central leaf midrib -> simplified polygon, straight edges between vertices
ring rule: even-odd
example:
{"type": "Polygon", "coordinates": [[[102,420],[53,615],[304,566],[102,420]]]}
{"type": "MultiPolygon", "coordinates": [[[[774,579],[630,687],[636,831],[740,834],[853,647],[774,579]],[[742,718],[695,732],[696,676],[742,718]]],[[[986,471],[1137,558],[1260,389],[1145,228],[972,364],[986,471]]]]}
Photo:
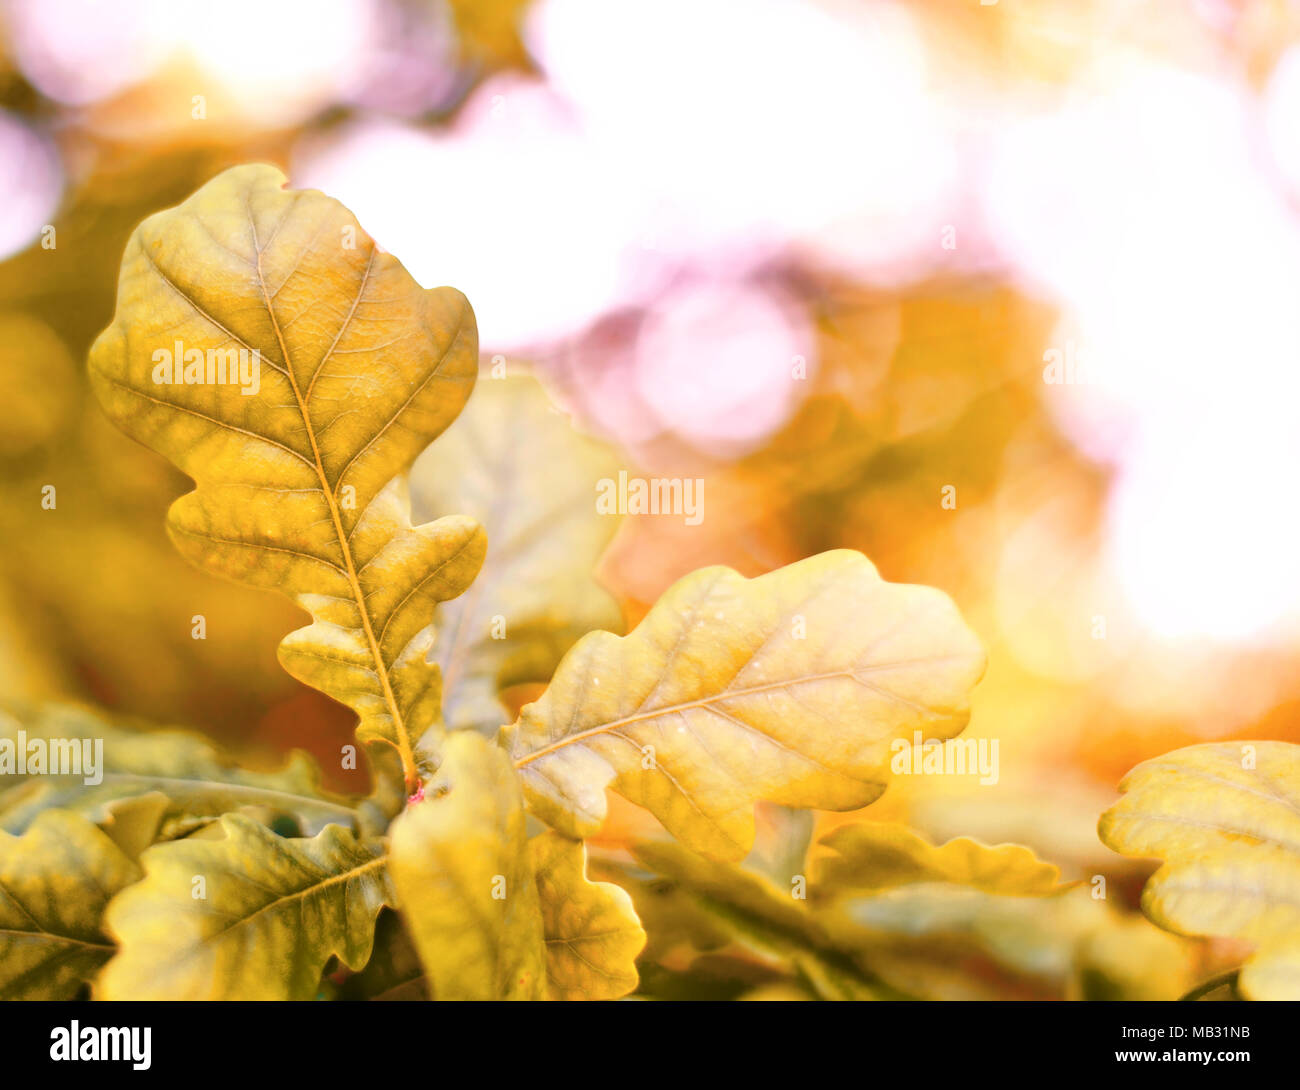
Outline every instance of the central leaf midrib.
{"type": "MultiPolygon", "coordinates": [[[[295,399],[311,449],[315,472],[318,476],[343,559],[343,563],[387,706],[393,721],[408,791],[413,792],[416,786],[417,772],[414,751],[404,719],[397,704],[385,662],[375,636],[365,597],[362,591],[347,535],[344,530],[332,486],[326,475],[307,405],[299,388],[292,363],[262,271],[262,251],[257,241],[255,220],[250,209],[249,220],[253,234],[257,278],[280,350],[286,375],[295,399]]],[[[338,343],[355,309],[355,304],[331,346],[338,343]]],[[[358,290],[358,294],[363,293],[369,278],[367,274],[358,290]]],[[[317,369],[317,374],[324,365],[324,357],[317,369]]]]}
{"type": "MultiPolygon", "coordinates": [[[[721,702],[768,691],[839,678],[849,678],[865,685],[860,679],[861,674],[910,665],[914,663],[884,663],[857,670],[847,669],[783,679],[742,688],[725,690],[692,700],[668,705],[601,723],[582,731],[562,737],[515,761],[515,768],[522,768],[536,760],[565,747],[634,723],[657,719],[701,707],[708,707],[721,702]]],[[[745,725],[755,733],[765,733],[750,724],[745,725]]]]}
{"type": "Polygon", "coordinates": [[[222,929],[202,938],[201,943],[205,944],[217,941],[230,932],[239,927],[244,926],[264,913],[280,907],[286,903],[314,895],[331,886],[343,881],[348,881],[376,868],[382,868],[387,861],[382,854],[362,863],[357,864],[344,871],[329,874],[305,887],[287,892],[266,903],[247,915],[239,917],[222,929]]]}

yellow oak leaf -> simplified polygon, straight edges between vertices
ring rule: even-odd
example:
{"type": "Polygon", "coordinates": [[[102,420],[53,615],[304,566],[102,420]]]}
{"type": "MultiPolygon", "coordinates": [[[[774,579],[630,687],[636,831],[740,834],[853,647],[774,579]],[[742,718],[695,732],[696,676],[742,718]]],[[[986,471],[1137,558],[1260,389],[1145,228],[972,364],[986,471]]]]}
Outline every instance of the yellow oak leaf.
{"type": "Polygon", "coordinates": [[[1124,796],[1100,817],[1098,832],[1105,844],[1126,855],[1163,860],[1163,864],[1143,889],[1142,908],[1154,923],[1180,935],[1231,937],[1256,944],[1258,950],[1243,966],[1239,983],[1242,993],[1252,998],[1300,998],[1300,801],[1300,746],[1274,741],[1210,743],[1182,748],[1134,767],[1119,785],[1124,796]]]}
{"type": "MultiPolygon", "coordinates": [[[[638,862],[664,879],[645,882],[607,862],[600,870],[626,882],[652,936],[646,961],[682,967],[697,981],[707,974],[717,986],[725,984],[723,955],[797,981],[814,995],[827,999],[878,998],[973,999],[1042,998],[1177,998],[1186,979],[1187,958],[1180,942],[1137,916],[1124,916],[1083,888],[1055,885],[1055,868],[1016,851],[969,843],[950,854],[897,827],[879,826],[889,832],[875,839],[886,849],[874,866],[866,858],[866,838],[848,837],[840,829],[821,841],[839,839],[848,853],[813,865],[810,881],[798,872],[778,883],[751,866],[708,862],[669,841],[643,841],[630,846],[638,862]],[[859,874],[847,863],[851,856],[864,866],[859,874]]],[[[732,970],[733,985],[746,978],[732,970]]]]}
{"type": "Polygon", "coordinates": [[[800,896],[799,875],[779,884],[768,875],[738,864],[709,861],[670,840],[638,841],[629,847],[638,863],[668,881],[631,883],[638,909],[646,912],[652,936],[657,943],[672,942],[689,950],[727,949],[741,952],[774,970],[787,970],[795,974],[818,998],[833,1000],[862,1000],[889,997],[890,993],[833,943],[832,936],[800,896]]]}
{"type": "Polygon", "coordinates": [[[563,1000],[616,999],[635,990],[639,981],[634,961],[647,940],[628,893],[613,883],[589,881],[586,872],[586,846],[547,830],[529,841],[543,921],[549,998],[563,1000]]]}
{"type": "Polygon", "coordinates": [[[316,191],[286,191],[282,174],[270,166],[250,165],[226,170],[177,207],[148,217],[132,234],[122,261],[115,317],[89,354],[92,384],[106,412],[123,430],[174,461],[197,485],[168,511],[168,531],[179,550],[197,565],[232,579],[283,591],[315,619],[283,640],[279,658],[289,673],[353,708],[361,716],[357,736],[397,747],[410,788],[422,770],[416,745],[438,720],[438,668],[427,663],[434,606],[465,591],[481,564],[486,544],[478,524],[459,515],[412,527],[404,475],[418,454],[454,419],[474,386],[477,364],[477,326],[466,298],[453,288],[422,289],[394,257],[381,251],[341,204],[316,191]]]}
{"type": "Polygon", "coordinates": [[[967,837],[957,838],[937,846],[902,825],[864,822],[839,827],[818,842],[836,854],[820,860],[815,870],[814,888],[826,888],[840,893],[851,890],[878,889],[923,882],[947,882],[993,894],[1012,896],[1030,896],[1059,892],[1060,869],[1037,858],[1032,849],[1016,844],[989,846],[967,837]]]}
{"type": "Polygon", "coordinates": [[[984,671],[985,653],[949,598],[933,588],[886,583],[865,556],[837,549],[748,580],[728,568],[703,568],[675,584],[625,638],[598,631],[579,640],[561,662],[546,693],[502,733],[502,742],[521,774],[529,807],[568,836],[588,836],[600,827],[606,812],[606,786],[649,810],[684,844],[707,855],[738,860],[747,853],[755,835],[754,803],[763,799],[789,806],[850,810],[869,804],[884,790],[893,742],[950,738],[964,728],[969,714],[969,693],[984,671]]]}
{"type": "Polygon", "coordinates": [[[542,999],[546,994],[546,972],[541,912],[527,841],[527,822],[517,776],[502,752],[476,732],[453,732],[444,742],[444,760],[426,791],[433,795],[411,806],[392,823],[390,869],[402,914],[423,966],[434,999],[446,1000],[542,999]]]}
{"type": "Polygon", "coordinates": [[[577,639],[593,629],[621,630],[622,614],[617,604],[592,576],[596,564],[621,520],[597,512],[594,500],[597,481],[615,476],[619,465],[607,449],[576,431],[566,416],[554,409],[540,384],[530,377],[483,378],[465,410],[443,437],[420,456],[411,472],[412,507],[417,516],[430,518],[454,512],[477,518],[487,533],[488,546],[483,568],[466,594],[437,608],[437,636],[431,657],[443,670],[443,715],[449,729],[474,728],[491,733],[510,720],[498,697],[503,687],[548,681],[561,658],[577,639]]]}

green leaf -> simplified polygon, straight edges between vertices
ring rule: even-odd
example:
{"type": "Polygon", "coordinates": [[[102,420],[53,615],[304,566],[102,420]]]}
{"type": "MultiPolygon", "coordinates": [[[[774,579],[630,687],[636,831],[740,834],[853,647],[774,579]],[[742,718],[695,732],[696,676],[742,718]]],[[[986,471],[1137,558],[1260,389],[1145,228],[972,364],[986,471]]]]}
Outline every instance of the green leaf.
{"type": "Polygon", "coordinates": [[[549,680],[564,653],[581,635],[598,628],[621,631],[622,617],[616,602],[595,581],[592,571],[620,520],[596,513],[596,482],[616,476],[619,464],[605,448],[577,433],[566,417],[555,410],[534,378],[483,378],[465,411],[443,437],[420,456],[411,473],[412,506],[417,518],[457,512],[471,516],[485,527],[488,545],[484,566],[467,594],[437,608],[437,634],[432,657],[443,669],[443,715],[450,729],[473,728],[490,733],[510,720],[498,697],[504,687],[549,680]]]}
{"type": "Polygon", "coordinates": [[[617,999],[635,990],[639,981],[634,961],[647,940],[628,893],[613,883],[588,881],[585,845],[548,831],[528,841],[543,921],[549,998],[565,1000],[617,999]]]}
{"type": "Polygon", "coordinates": [[[1300,974],[1296,970],[1296,950],[1300,940],[1300,746],[1282,742],[1259,741],[1197,745],[1175,751],[1133,768],[1119,785],[1124,797],[1102,815],[1098,829],[1103,842],[1125,855],[1160,858],[1164,863],[1144,888],[1141,907],[1156,924],[1178,934],[1227,936],[1257,944],[1259,949],[1244,967],[1238,986],[1247,997],[1300,999],[1300,974]]]}
{"type": "Polygon", "coordinates": [[[503,742],[522,775],[529,806],[544,820],[571,836],[590,836],[606,816],[605,787],[649,809],[675,836],[694,849],[719,858],[742,858],[754,840],[754,802],[763,799],[791,806],[846,810],[863,807],[884,790],[892,742],[922,731],[927,739],[947,739],[963,729],[969,714],[969,692],[984,671],[984,652],[948,597],[932,588],[885,583],[865,556],[837,549],[748,581],[727,567],[700,570],[675,584],[627,637],[590,633],[567,653],[546,693],[503,732],[503,742]]]}
{"type": "Polygon", "coordinates": [[[416,753],[421,737],[439,722],[439,671],[427,662],[434,606],[465,591],[483,561],[484,534],[472,520],[457,515],[412,527],[404,474],[424,447],[450,424],[474,387],[478,334],[465,296],[448,287],[424,291],[393,256],[380,251],[344,206],[316,191],[286,191],[282,173],[265,165],[248,165],[226,170],[177,207],[149,217],[134,231],[123,257],[115,318],[89,355],[92,384],[106,412],[126,432],[169,458],[197,483],[169,509],[168,528],[175,546],[191,561],[221,576],[284,592],[312,615],[314,624],[290,634],[280,645],[280,661],[291,674],[357,711],[359,739],[385,741],[398,749],[409,789],[433,755],[416,753]],[[241,380],[179,384],[167,369],[178,347],[205,364],[192,377],[219,380],[218,362],[238,361],[241,380]]]}
{"type": "Polygon", "coordinates": [[[428,789],[434,795],[409,807],[392,825],[390,868],[401,911],[422,962],[435,1000],[537,999],[545,997],[546,971],[541,914],[526,837],[526,821],[518,779],[502,752],[476,732],[458,732],[446,738],[444,760],[428,789]]]}
{"type": "Polygon", "coordinates": [[[284,839],[242,815],[225,815],[220,823],[225,839],[180,841],[154,846],[142,856],[145,879],[113,899],[105,919],[120,948],[100,978],[100,994],[107,999],[310,999],[316,997],[324,965],[335,955],[349,968],[360,969],[370,957],[376,916],[383,904],[391,902],[380,841],[362,841],[336,826],[328,826],[313,839],[284,839]]]}
{"type": "Polygon", "coordinates": [[[25,830],[39,813],[51,808],[73,809],[106,826],[116,812],[121,823],[123,801],[161,794],[170,801],[155,828],[156,835],[187,831],[226,812],[246,807],[292,815],[312,836],[330,822],[353,826],[358,816],[351,805],[321,789],[318,770],[309,755],[297,750],[283,769],[273,772],[253,772],[236,767],[202,736],[177,731],[131,730],[87,710],[69,705],[47,705],[0,713],[0,742],[72,740],[102,742],[101,783],[87,785],[85,776],[32,775],[4,777],[16,782],[0,791],[0,827],[12,833],[25,830]]]}
{"type": "Polygon", "coordinates": [[[71,999],[113,953],[113,946],[102,926],[103,913],[110,897],[139,878],[140,870],[105,834],[83,816],[54,809],[41,814],[22,837],[0,832],[0,999],[71,999]]]}

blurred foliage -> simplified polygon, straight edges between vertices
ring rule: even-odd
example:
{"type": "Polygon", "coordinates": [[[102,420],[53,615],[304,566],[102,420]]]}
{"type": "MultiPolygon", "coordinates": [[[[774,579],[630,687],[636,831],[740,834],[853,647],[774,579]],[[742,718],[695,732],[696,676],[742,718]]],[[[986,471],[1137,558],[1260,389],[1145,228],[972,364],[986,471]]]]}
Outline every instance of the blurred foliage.
{"type": "MultiPolygon", "coordinates": [[[[1137,911],[1156,845],[1121,858],[1096,839],[1094,824],[1131,766],[1193,743],[1246,738],[1300,742],[1300,656],[1292,649],[1170,647],[1143,630],[1104,563],[1102,526],[1113,472],[1066,439],[1044,393],[1041,363],[1059,316],[1000,269],[965,269],[904,284],[864,283],[789,259],[762,270],[813,315],[815,356],[788,418],[753,449],[727,459],[673,436],[624,443],[590,406],[601,393],[565,360],[580,350],[603,366],[633,339],[644,300],[528,361],[562,402],[603,463],[703,479],[709,514],[702,524],[631,515],[601,554],[606,528],[572,524],[561,590],[537,577],[527,646],[484,667],[483,687],[448,719],[490,731],[540,694],[559,658],[584,630],[634,625],[676,580],[705,565],[727,564],[750,578],[836,547],[864,551],[888,581],[935,585],[954,597],[990,655],[966,737],[1000,742],[1001,778],[897,776],[865,816],[759,810],[760,841],[745,864],[707,864],[660,844],[654,817],[613,797],[588,872],[629,890],[651,940],[639,962],[644,995],[773,999],[836,996],[1152,998],[1173,996],[1245,960],[1240,927],[1181,927],[1201,938],[1177,940],[1153,929],[1137,911]],[[807,901],[790,902],[788,879],[864,819],[905,823],[940,844],[959,836],[1026,845],[1083,887],[1032,897],[992,892],[952,879],[847,893],[809,886],[807,901]],[[1093,876],[1107,879],[1106,901],[1087,895],[1093,876]]],[[[203,829],[224,806],[201,794],[158,807],[121,804],[146,795],[156,746],[229,786],[295,792],[310,800],[298,831],[315,836],[320,810],[368,789],[367,765],[340,767],[339,748],[352,740],[353,714],[287,675],[275,660],[278,641],[307,618],[288,601],[190,568],[166,539],[166,509],[190,484],[176,468],[115,430],[89,395],[85,362],[93,340],[112,320],[120,259],[132,229],[234,164],[265,161],[289,169],[297,147],[366,112],[353,101],[332,102],[290,122],[243,119],[216,99],[206,121],[191,117],[193,71],[181,60],[101,101],[72,106],[40,91],[0,32],[0,107],[51,141],[64,175],[50,247],[38,237],[0,263],[0,537],[0,698],[7,704],[68,700],[99,708],[142,746],[119,748],[121,781],[79,807],[89,820],[41,818],[60,785],[22,783],[0,791],[4,829],[61,838],[67,852],[108,835],[121,854],[110,884],[133,872],[134,822],[151,826],[145,840],[203,829]],[[185,724],[260,768],[307,750],[278,772],[239,772],[194,736],[141,732],[141,723],[185,724]],[[206,617],[206,640],[192,639],[194,616],[206,617]]],[[[919,20],[928,40],[942,43],[954,75],[988,70],[1049,97],[1063,93],[1086,59],[1078,44],[1105,33],[1103,5],[1038,0],[990,7],[944,5],[919,20]]],[[[451,121],[470,88],[494,72],[535,67],[525,47],[526,0],[446,4],[457,45],[451,93],[419,116],[433,130],[451,121]]],[[[435,476],[441,460],[466,457],[469,431],[484,418],[520,480],[537,467],[520,450],[551,441],[549,408],[516,423],[494,420],[486,396],[417,467],[413,498],[423,517],[492,504],[491,488],[451,495],[435,476]]],[[[1300,24],[1286,5],[1253,2],[1239,7],[1230,45],[1248,76],[1261,85],[1300,24]]],[[[343,994],[421,993],[410,940],[385,909],[375,959],[357,976],[340,975],[343,994]]],[[[582,496],[554,490],[502,531],[527,541],[531,521],[571,518],[582,496]]],[[[442,611],[496,613],[487,584],[442,611]]],[[[1276,978],[1295,975],[1295,947],[1276,943],[1276,978]]],[[[1164,22],[1135,44],[1172,50],[1164,22]]],[[[1255,962],[1245,981],[1266,994],[1276,985],[1255,962]]],[[[268,823],[287,814],[280,805],[240,812],[268,823]]],[[[37,860],[30,881],[46,882],[49,863],[37,860]]]]}

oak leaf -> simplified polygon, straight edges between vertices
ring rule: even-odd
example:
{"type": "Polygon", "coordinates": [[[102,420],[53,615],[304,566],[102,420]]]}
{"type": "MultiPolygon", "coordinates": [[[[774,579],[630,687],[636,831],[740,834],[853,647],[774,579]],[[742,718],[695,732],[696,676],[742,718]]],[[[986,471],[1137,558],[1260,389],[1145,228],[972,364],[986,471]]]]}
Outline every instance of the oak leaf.
{"type": "Polygon", "coordinates": [[[634,961],[646,939],[628,894],[616,885],[587,879],[585,845],[548,831],[529,839],[519,780],[503,752],[475,732],[459,732],[447,739],[445,760],[432,783],[433,796],[415,804],[393,823],[391,871],[403,914],[435,999],[614,999],[635,990],[638,979],[634,961]]]}
{"type": "Polygon", "coordinates": [[[661,945],[676,939],[687,951],[671,951],[676,962],[690,957],[691,949],[733,951],[733,957],[751,959],[775,972],[790,971],[815,997],[831,1000],[857,1000],[896,997],[834,943],[832,935],[795,895],[792,883],[777,884],[770,876],[738,864],[708,861],[669,840],[638,842],[630,847],[636,861],[668,882],[629,882],[638,911],[645,914],[653,940],[661,945]]]}
{"type": "Polygon", "coordinates": [[[481,380],[467,408],[443,436],[420,456],[411,472],[412,509],[418,517],[430,518],[454,512],[474,517],[486,530],[487,554],[481,571],[466,594],[438,607],[432,659],[440,665],[443,681],[443,715],[449,729],[475,728],[490,734],[510,719],[498,696],[505,687],[548,681],[561,658],[577,639],[593,629],[621,630],[622,616],[618,605],[591,574],[620,521],[596,512],[596,482],[617,475],[618,463],[603,446],[577,432],[566,416],[555,410],[538,381],[523,375],[481,380]]]}
{"type": "Polygon", "coordinates": [[[529,841],[543,922],[549,999],[614,1000],[635,990],[639,981],[634,961],[647,940],[628,893],[613,883],[590,881],[587,876],[586,846],[547,830],[529,841]]]}
{"type": "Polygon", "coordinates": [[[476,732],[456,732],[445,741],[444,760],[426,791],[433,795],[409,807],[391,826],[391,873],[402,913],[422,962],[433,998],[441,1000],[544,999],[546,976],[541,914],[527,841],[527,823],[517,777],[502,753],[476,732]]]}
{"type": "Polygon", "coordinates": [[[898,826],[863,824],[868,835],[847,835],[848,825],[821,839],[822,847],[837,840],[842,851],[802,867],[779,883],[755,869],[753,858],[742,865],[711,863],[668,841],[637,842],[631,849],[639,863],[660,877],[647,880],[604,859],[598,873],[614,876],[629,889],[652,938],[641,969],[651,988],[661,987],[663,966],[675,967],[686,993],[731,982],[731,996],[760,969],[773,981],[789,981],[817,998],[1021,999],[1040,998],[1173,999],[1184,990],[1189,962],[1184,945],[1138,916],[1121,914],[1083,888],[1055,885],[1055,867],[1036,860],[1024,847],[961,842],[953,854],[898,826]],[[883,849],[877,863],[869,858],[873,842],[883,849]]]}
{"type": "Polygon", "coordinates": [[[145,878],[113,899],[105,919],[120,948],[99,979],[99,995],[108,999],[302,1000],[316,998],[324,965],[335,955],[347,967],[360,970],[370,958],[376,917],[383,905],[392,902],[381,841],[360,840],[334,824],[312,838],[283,838],[243,815],[227,814],[220,821],[224,839],[189,839],[156,845],[142,855],[145,878]]]}
{"type": "Polygon", "coordinates": [[[850,890],[881,889],[924,882],[947,882],[993,894],[1027,896],[1060,892],[1060,871],[1055,865],[1039,860],[1031,849],[1014,843],[990,846],[962,836],[937,846],[902,825],[864,822],[839,827],[821,839],[820,844],[836,853],[820,860],[815,872],[814,888],[828,887],[840,894],[850,890]]]}
{"type": "Polygon", "coordinates": [[[1143,889],[1142,908],[1152,921],[1175,934],[1226,936],[1255,944],[1258,950],[1244,965],[1238,986],[1249,999],[1300,999],[1300,778],[1300,746],[1274,741],[1190,745],[1132,768],[1119,786],[1124,796],[1101,816],[1098,832],[1105,844],[1126,855],[1161,859],[1163,864],[1143,889]]]}
{"type": "Polygon", "coordinates": [[[763,799],[789,806],[847,810],[865,806],[883,792],[893,743],[921,731],[927,740],[950,738],[967,724],[969,692],[985,670],[984,651],[947,596],[933,588],[885,583],[862,554],[836,549],[748,581],[728,568],[704,568],[674,584],[630,634],[590,633],[569,650],[545,694],[502,732],[502,742],[521,774],[530,809],[571,837],[591,835],[606,815],[606,786],[650,810],[683,844],[714,857],[743,858],[754,840],[754,803],[763,799]]]}
{"type": "Polygon", "coordinates": [[[82,815],[60,810],[42,812],[22,837],[0,832],[0,999],[71,999],[113,954],[113,943],[103,929],[103,914],[111,896],[140,878],[140,869],[100,830],[82,815]]]}
{"type": "Polygon", "coordinates": [[[0,712],[0,741],[54,744],[98,747],[100,753],[93,783],[85,774],[6,776],[0,794],[0,829],[21,833],[41,812],[55,807],[81,812],[107,830],[115,818],[120,828],[128,805],[137,813],[155,811],[157,838],[184,833],[229,811],[254,807],[261,813],[290,815],[307,835],[314,835],[330,822],[355,826],[358,813],[347,802],[321,789],[319,770],[307,754],[297,750],[282,769],[266,772],[246,770],[232,763],[205,738],[182,730],[135,730],[75,705],[48,704],[0,712]],[[136,800],[165,798],[161,809],[152,801],[141,808],[136,800]]]}
{"type": "Polygon", "coordinates": [[[362,741],[381,740],[399,749],[408,786],[413,788],[430,754],[416,755],[421,736],[438,722],[438,671],[424,660],[433,638],[430,620],[435,604],[462,593],[477,571],[485,550],[482,531],[460,515],[412,527],[404,475],[419,452],[455,418],[475,384],[477,331],[467,299],[453,288],[422,289],[394,257],[381,251],[341,204],[316,191],[288,191],[275,168],[251,164],[224,171],[178,207],[149,216],[132,234],[122,261],[116,314],[90,351],[91,381],[105,410],[123,430],[174,461],[197,485],[168,511],[168,530],[178,549],[193,562],[225,577],[285,592],[313,616],[313,624],[290,634],[280,645],[280,661],[292,675],[355,709],[362,741]]]}

